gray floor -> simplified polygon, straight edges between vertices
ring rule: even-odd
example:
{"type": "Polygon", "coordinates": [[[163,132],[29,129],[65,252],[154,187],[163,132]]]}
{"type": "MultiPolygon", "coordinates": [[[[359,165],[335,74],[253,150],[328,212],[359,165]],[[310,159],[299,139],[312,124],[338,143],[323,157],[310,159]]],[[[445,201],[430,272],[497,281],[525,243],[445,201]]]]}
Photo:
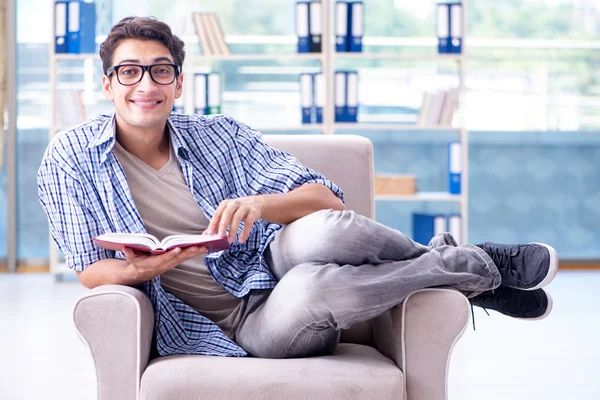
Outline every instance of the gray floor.
{"type": "MultiPolygon", "coordinates": [[[[585,400],[600,399],[600,279],[600,272],[561,272],[548,288],[554,299],[554,310],[546,320],[534,322],[518,321],[493,313],[488,317],[482,310],[476,309],[476,332],[469,328],[454,350],[449,379],[450,400],[539,399],[570,399],[585,400]]],[[[88,353],[75,334],[71,314],[73,304],[86,290],[76,282],[54,283],[50,275],[0,275],[0,399],[42,399],[83,400],[94,399],[94,370],[88,353]]]]}

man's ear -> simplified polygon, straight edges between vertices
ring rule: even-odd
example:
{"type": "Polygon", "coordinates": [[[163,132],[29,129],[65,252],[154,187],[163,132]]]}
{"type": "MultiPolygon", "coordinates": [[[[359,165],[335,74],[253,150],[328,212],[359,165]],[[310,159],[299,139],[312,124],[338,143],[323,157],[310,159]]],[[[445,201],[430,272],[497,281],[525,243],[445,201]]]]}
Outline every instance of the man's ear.
{"type": "Polygon", "coordinates": [[[181,74],[177,77],[176,82],[176,87],[175,98],[178,99],[182,94],[182,90],[184,77],[183,74],[181,74]]]}
{"type": "Polygon", "coordinates": [[[103,75],[102,80],[102,88],[103,94],[106,99],[111,101],[114,100],[114,96],[112,90],[111,82],[110,77],[106,76],[108,75],[103,75]]]}

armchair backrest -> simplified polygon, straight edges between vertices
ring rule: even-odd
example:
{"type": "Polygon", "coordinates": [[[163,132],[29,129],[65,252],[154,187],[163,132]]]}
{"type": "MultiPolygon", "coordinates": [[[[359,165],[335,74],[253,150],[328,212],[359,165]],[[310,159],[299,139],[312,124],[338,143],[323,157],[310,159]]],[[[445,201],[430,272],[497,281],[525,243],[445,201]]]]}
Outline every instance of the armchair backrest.
{"type": "MultiPolygon", "coordinates": [[[[305,135],[263,135],[265,142],[271,146],[289,153],[294,156],[305,166],[321,173],[340,187],[344,193],[346,209],[353,210],[357,213],[374,219],[374,172],[373,149],[372,143],[366,138],[356,135],[305,135]]],[[[371,320],[358,324],[343,332],[341,341],[373,345],[373,337],[371,320]]]]}
{"type": "Polygon", "coordinates": [[[264,141],[272,147],[288,152],[297,158],[303,165],[320,172],[344,190],[346,208],[370,218],[374,218],[374,176],[373,147],[371,142],[366,138],[356,135],[305,135],[263,135],[264,141]]]}

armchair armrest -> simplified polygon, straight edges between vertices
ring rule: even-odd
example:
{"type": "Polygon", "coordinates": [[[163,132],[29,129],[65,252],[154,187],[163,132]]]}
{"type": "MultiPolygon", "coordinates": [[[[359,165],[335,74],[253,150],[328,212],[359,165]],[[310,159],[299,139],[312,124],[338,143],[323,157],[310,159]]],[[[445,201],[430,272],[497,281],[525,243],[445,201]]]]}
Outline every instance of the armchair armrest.
{"type": "Polygon", "coordinates": [[[447,398],[447,377],[451,352],[469,324],[470,307],[467,298],[458,291],[449,289],[425,289],[410,294],[402,304],[374,320],[373,329],[375,346],[381,353],[390,358],[401,368],[405,375],[408,400],[442,400],[447,398]]]}
{"type": "Polygon", "coordinates": [[[94,289],[77,301],[74,308],[74,322],[79,335],[92,354],[97,377],[97,400],[122,399],[137,399],[141,375],[148,363],[153,332],[154,318],[153,308],[147,296],[141,291],[132,287],[117,285],[105,285],[94,289]]]}

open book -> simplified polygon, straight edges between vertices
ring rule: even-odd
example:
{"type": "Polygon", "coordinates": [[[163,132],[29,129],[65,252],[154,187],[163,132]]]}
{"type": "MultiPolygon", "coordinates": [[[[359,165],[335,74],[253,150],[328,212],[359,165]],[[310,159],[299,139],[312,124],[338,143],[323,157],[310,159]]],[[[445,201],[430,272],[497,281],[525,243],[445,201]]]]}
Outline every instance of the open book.
{"type": "Polygon", "coordinates": [[[118,251],[122,251],[123,246],[129,247],[144,252],[155,254],[162,254],[176,247],[205,246],[212,252],[229,249],[230,245],[226,237],[221,237],[217,235],[173,235],[165,237],[161,242],[153,235],[141,233],[106,233],[92,239],[97,244],[106,249],[118,251]]]}

